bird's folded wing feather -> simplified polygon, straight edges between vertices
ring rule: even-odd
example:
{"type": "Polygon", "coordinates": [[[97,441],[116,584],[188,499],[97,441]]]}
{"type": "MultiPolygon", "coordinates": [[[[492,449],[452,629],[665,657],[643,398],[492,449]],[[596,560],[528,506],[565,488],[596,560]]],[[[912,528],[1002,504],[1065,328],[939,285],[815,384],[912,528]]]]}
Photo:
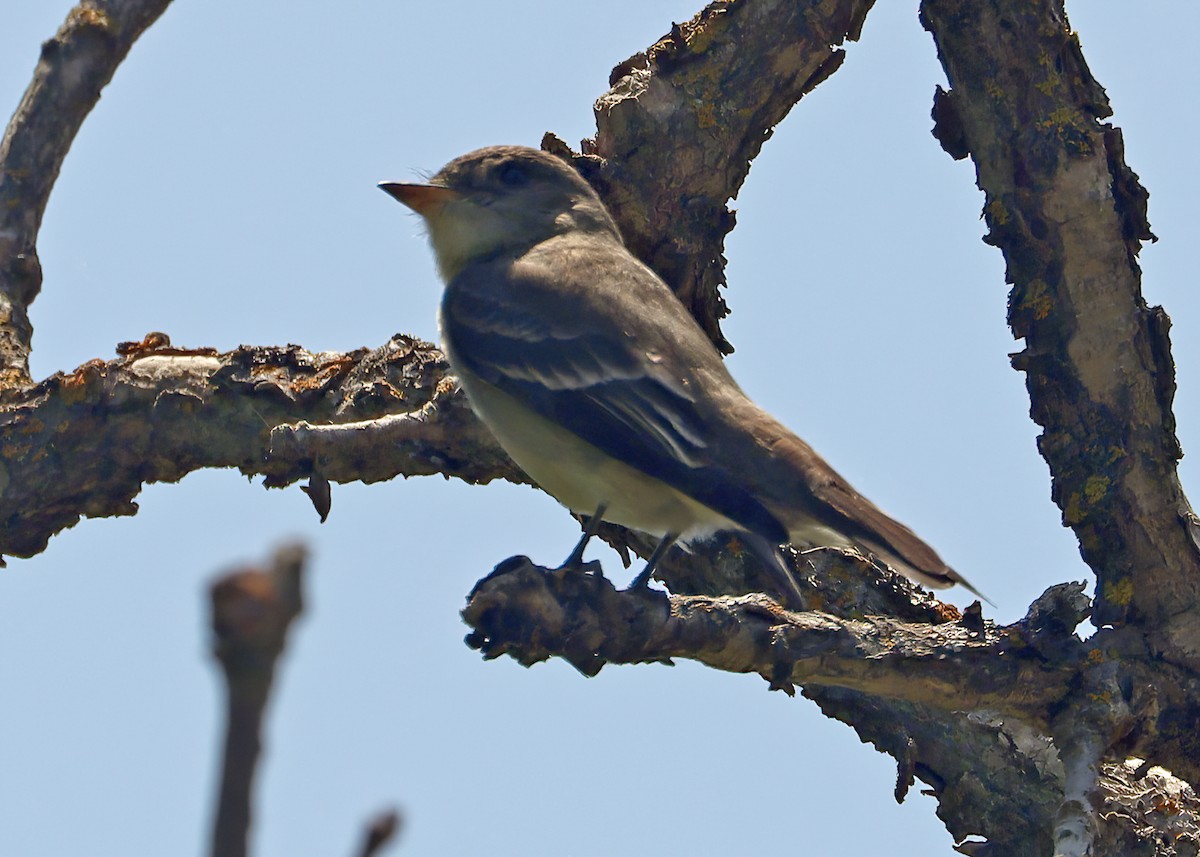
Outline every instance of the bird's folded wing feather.
{"type": "Polygon", "coordinates": [[[730,474],[715,466],[708,450],[709,435],[702,406],[698,408],[684,368],[673,374],[660,356],[675,347],[668,340],[651,341],[663,327],[661,316],[652,324],[639,324],[635,313],[687,312],[663,303],[655,282],[650,301],[636,302],[618,288],[598,297],[609,302],[604,312],[595,312],[597,293],[553,270],[534,264],[492,264],[467,268],[450,284],[442,308],[442,328],[457,358],[469,371],[612,457],[662,481],[776,544],[786,541],[786,530],[776,517],[730,474]]]}

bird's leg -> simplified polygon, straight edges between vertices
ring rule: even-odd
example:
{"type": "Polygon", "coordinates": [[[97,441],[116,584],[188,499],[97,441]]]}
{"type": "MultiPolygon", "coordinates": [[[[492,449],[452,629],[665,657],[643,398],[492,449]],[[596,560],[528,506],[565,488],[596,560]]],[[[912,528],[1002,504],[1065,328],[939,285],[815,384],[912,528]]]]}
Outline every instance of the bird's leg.
{"type": "Polygon", "coordinates": [[[807,610],[804,596],[792,571],[786,563],[778,545],[773,544],[762,536],[749,531],[743,531],[737,535],[772,574],[785,607],[795,610],[807,610]]]}
{"type": "Polygon", "coordinates": [[[631,590],[636,589],[643,589],[647,587],[651,576],[657,564],[667,552],[677,539],[679,534],[675,533],[667,533],[662,539],[641,571],[633,580],[628,588],[631,590]]]}
{"type": "Polygon", "coordinates": [[[584,551],[588,543],[598,530],[603,520],[603,516],[608,504],[601,503],[593,515],[588,518],[581,538],[567,558],[560,566],[560,568],[574,567],[581,564],[584,551]]]}

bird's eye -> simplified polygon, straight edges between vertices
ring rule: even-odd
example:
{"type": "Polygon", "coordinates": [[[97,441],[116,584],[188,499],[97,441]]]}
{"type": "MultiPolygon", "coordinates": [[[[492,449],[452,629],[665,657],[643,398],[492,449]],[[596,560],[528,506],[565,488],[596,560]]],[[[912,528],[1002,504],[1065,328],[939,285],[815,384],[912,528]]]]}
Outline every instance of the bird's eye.
{"type": "Polygon", "coordinates": [[[499,167],[497,174],[500,181],[505,185],[511,187],[517,187],[525,184],[529,181],[529,176],[522,165],[514,162],[506,162],[499,167]]]}

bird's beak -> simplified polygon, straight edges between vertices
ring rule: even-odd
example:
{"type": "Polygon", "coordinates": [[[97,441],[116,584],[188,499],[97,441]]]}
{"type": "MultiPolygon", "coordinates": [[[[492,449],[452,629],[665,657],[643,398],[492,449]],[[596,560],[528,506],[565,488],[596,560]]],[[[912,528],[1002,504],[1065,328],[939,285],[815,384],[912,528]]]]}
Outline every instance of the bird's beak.
{"type": "Polygon", "coordinates": [[[424,217],[436,216],[447,202],[461,198],[460,194],[448,188],[434,185],[390,182],[381,182],[378,187],[403,204],[424,217]]]}

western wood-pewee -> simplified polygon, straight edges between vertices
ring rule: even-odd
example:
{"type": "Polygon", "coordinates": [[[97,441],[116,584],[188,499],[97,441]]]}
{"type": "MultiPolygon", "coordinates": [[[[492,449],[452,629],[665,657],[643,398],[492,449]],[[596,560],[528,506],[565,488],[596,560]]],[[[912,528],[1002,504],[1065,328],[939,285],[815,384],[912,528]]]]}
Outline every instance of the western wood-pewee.
{"type": "Polygon", "coordinates": [[[574,512],[592,517],[568,562],[577,562],[600,519],[660,537],[659,546],[634,585],[644,585],[658,560],[676,540],[686,541],[724,530],[737,531],[798,599],[800,595],[777,546],[785,542],[859,548],[921,583],[940,588],[959,583],[980,594],[912,532],[859,494],[803,441],[751,401],[732,378],[713,344],[664,281],[628,251],[612,218],[591,186],[570,166],[552,155],[523,147],[497,145],[453,159],[426,184],[382,183],[379,187],[424,217],[445,289],[439,318],[444,349],[473,408],[504,448],[537,484],[574,512]]]}

